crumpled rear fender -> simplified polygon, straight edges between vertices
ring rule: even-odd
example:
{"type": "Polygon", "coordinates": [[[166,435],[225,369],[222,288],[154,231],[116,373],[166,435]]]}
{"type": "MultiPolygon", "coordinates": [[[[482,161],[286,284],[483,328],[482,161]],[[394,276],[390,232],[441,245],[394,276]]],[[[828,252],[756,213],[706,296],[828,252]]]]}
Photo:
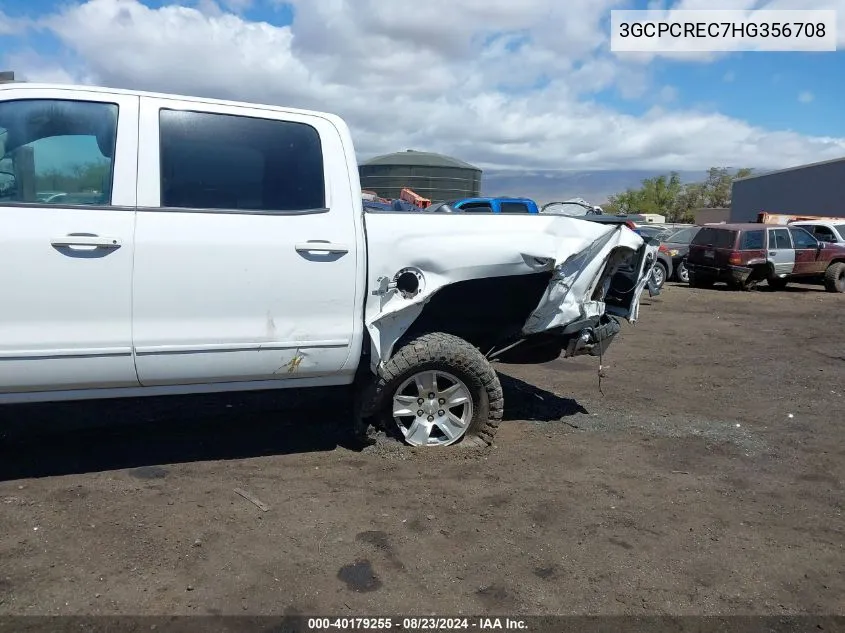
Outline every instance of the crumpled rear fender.
{"type": "MultiPolygon", "coordinates": [[[[564,216],[543,215],[459,214],[367,212],[365,218],[368,248],[368,291],[365,322],[371,341],[371,365],[373,370],[391,356],[396,343],[422,313],[427,303],[444,287],[466,280],[524,275],[541,272],[549,272],[551,280],[525,321],[522,331],[524,335],[538,333],[605,312],[604,294],[611,272],[607,266],[619,266],[615,254],[635,255],[644,248],[654,256],[657,246],[646,246],[642,238],[623,225],[602,224],[564,216]]],[[[613,312],[632,322],[636,321],[640,293],[647,282],[646,257],[641,257],[636,282],[638,288],[629,307],[613,312]]]]}

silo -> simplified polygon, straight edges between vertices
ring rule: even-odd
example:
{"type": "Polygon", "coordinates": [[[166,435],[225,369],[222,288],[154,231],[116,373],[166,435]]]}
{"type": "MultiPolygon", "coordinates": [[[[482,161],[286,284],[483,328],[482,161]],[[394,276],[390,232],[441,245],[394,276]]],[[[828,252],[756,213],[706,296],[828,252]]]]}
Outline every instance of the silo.
{"type": "Polygon", "coordinates": [[[362,189],[374,191],[380,196],[393,199],[398,198],[402,187],[408,187],[418,194],[435,202],[480,196],[482,170],[461,160],[439,154],[412,150],[408,150],[374,158],[361,164],[359,170],[362,189]]]}

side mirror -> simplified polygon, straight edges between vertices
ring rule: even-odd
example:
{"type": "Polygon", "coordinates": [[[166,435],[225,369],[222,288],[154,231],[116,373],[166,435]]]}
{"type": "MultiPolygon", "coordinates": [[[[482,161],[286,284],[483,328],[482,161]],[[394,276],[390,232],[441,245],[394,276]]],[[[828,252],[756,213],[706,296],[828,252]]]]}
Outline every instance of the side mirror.
{"type": "Polygon", "coordinates": [[[818,250],[822,250],[826,248],[826,242],[822,241],[819,241],[818,244],[818,250]]]}

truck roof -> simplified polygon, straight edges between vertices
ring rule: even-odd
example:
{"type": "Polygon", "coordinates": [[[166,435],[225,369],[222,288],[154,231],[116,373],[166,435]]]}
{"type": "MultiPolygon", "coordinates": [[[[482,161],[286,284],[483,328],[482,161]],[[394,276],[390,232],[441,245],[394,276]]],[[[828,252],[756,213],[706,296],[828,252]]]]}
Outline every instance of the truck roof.
{"type": "Polygon", "coordinates": [[[474,197],[459,199],[455,202],[475,202],[480,201],[484,202],[491,201],[501,201],[530,202],[534,202],[532,198],[520,197],[497,196],[491,197],[480,196],[478,197],[474,197]]]}
{"type": "Polygon", "coordinates": [[[760,223],[721,223],[717,224],[703,224],[701,228],[722,229],[738,231],[749,230],[761,230],[768,227],[779,228],[786,228],[786,225],[780,225],[760,223]]]}
{"type": "Polygon", "coordinates": [[[140,96],[166,100],[173,100],[186,101],[201,104],[237,107],[246,107],[283,113],[316,116],[341,122],[341,118],[334,114],[321,111],[301,109],[269,104],[211,98],[176,94],[114,88],[100,86],[79,84],[11,82],[9,83],[0,83],[0,95],[3,91],[14,90],[53,90],[73,92],[80,91],[117,95],[140,96]]]}

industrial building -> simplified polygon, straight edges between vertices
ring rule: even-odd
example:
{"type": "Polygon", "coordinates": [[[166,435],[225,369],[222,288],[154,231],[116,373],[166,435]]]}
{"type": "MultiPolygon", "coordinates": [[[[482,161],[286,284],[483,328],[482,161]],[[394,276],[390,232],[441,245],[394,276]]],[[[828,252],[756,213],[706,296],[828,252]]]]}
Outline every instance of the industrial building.
{"type": "Polygon", "coordinates": [[[760,212],[780,214],[797,214],[832,217],[845,217],[845,201],[843,197],[843,184],[845,180],[845,157],[756,175],[734,181],[732,188],[730,221],[735,222],[755,222],[760,212]]]}
{"type": "Polygon", "coordinates": [[[362,189],[376,192],[381,198],[398,199],[402,188],[406,186],[418,194],[435,202],[480,196],[482,170],[461,160],[439,154],[412,150],[375,157],[360,164],[359,169],[362,189]]]}

